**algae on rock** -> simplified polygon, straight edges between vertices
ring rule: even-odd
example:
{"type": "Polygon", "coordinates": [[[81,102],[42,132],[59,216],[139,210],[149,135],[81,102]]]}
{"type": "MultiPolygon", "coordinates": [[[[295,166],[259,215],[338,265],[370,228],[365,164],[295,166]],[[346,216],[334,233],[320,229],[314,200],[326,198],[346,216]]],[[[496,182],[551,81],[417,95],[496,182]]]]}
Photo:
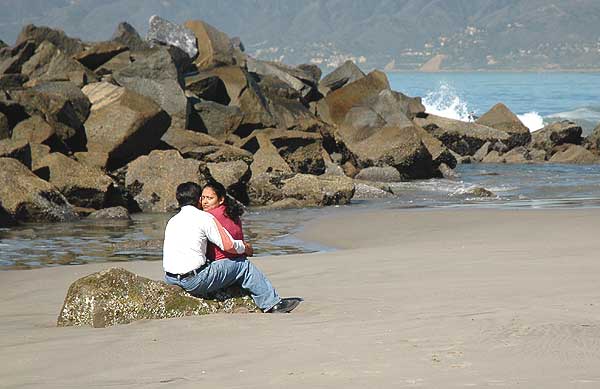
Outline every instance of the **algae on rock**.
{"type": "Polygon", "coordinates": [[[143,319],[160,319],[196,315],[202,315],[219,312],[254,312],[259,311],[252,299],[248,296],[238,287],[231,287],[217,294],[212,300],[196,298],[187,293],[182,288],[139,276],[121,268],[111,268],[76,280],[69,289],[57,321],[57,326],[73,326],[90,325],[94,327],[104,327],[120,324],[124,324],[143,319]]]}

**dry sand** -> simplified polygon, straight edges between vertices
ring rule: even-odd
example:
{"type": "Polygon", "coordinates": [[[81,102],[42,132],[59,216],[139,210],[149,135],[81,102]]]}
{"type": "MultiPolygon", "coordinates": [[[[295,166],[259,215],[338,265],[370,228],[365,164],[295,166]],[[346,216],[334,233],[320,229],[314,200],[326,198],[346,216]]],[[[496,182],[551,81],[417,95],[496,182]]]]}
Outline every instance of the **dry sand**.
{"type": "MultiPolygon", "coordinates": [[[[405,210],[378,212],[352,212],[333,219],[312,221],[301,236],[340,248],[334,252],[255,259],[283,296],[302,296],[306,301],[290,315],[243,314],[146,321],[103,329],[54,327],[68,284],[80,277],[116,264],[103,264],[0,272],[0,387],[39,388],[134,387],[220,388],[419,387],[442,388],[467,387],[600,388],[600,239],[600,210],[581,210],[405,210]]],[[[117,264],[143,275],[160,280],[162,273],[159,261],[117,264]]]]}

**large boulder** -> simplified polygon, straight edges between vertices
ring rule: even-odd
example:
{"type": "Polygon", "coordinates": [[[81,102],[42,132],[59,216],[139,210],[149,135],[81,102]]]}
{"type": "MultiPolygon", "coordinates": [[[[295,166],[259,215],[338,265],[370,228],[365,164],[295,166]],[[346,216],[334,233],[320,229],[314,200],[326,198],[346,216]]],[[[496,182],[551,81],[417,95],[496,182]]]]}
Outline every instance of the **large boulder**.
{"type": "Polygon", "coordinates": [[[336,90],[348,84],[365,77],[365,75],[352,61],[348,60],[343,64],[327,75],[318,83],[319,91],[325,96],[331,92],[336,90]]]}
{"type": "Polygon", "coordinates": [[[151,42],[157,42],[178,47],[185,52],[191,58],[195,58],[198,53],[196,38],[193,32],[187,28],[171,22],[156,15],[152,15],[149,20],[149,28],[147,36],[147,40],[151,42]]]}
{"type": "Polygon", "coordinates": [[[3,139],[5,140],[0,140],[0,158],[13,158],[19,161],[29,168],[31,168],[31,149],[29,144],[27,140],[3,139]]]}
{"type": "Polygon", "coordinates": [[[187,20],[184,25],[185,27],[193,32],[197,41],[198,55],[194,62],[199,69],[205,69],[217,66],[228,65],[234,65],[239,62],[236,58],[236,52],[229,36],[204,21],[198,20],[187,20]]]}
{"type": "Polygon", "coordinates": [[[386,74],[380,71],[374,70],[366,76],[346,85],[345,86],[330,93],[324,98],[328,111],[328,115],[331,121],[336,124],[340,124],[344,121],[345,117],[349,110],[356,106],[360,105],[368,99],[379,94],[383,90],[389,90],[390,86],[386,74]]]}
{"type": "Polygon", "coordinates": [[[448,148],[461,155],[473,155],[488,141],[492,143],[509,141],[512,137],[506,132],[476,123],[465,122],[458,120],[441,117],[431,114],[427,114],[414,118],[414,123],[423,128],[443,143],[448,148]]]}
{"type": "Polygon", "coordinates": [[[94,73],[79,62],[67,55],[53,44],[48,41],[44,41],[37,47],[35,52],[28,61],[23,64],[21,72],[31,80],[50,81],[62,81],[67,80],[72,82],[81,87],[83,83],[91,82],[97,79],[94,73]]]}
{"type": "Polygon", "coordinates": [[[476,120],[476,123],[503,131],[507,132],[511,137],[505,141],[506,145],[510,148],[527,145],[531,139],[531,134],[529,130],[520,120],[517,116],[513,113],[502,102],[495,105],[487,112],[476,120]]]}
{"type": "Polygon", "coordinates": [[[386,166],[378,167],[373,166],[361,170],[354,178],[356,180],[368,181],[379,182],[394,182],[401,181],[402,178],[398,170],[390,166],[386,166]]]}
{"type": "Polygon", "coordinates": [[[206,162],[211,162],[215,163],[241,160],[247,164],[251,163],[253,157],[250,152],[231,145],[226,144],[206,134],[181,129],[171,128],[162,136],[162,141],[171,147],[178,150],[184,158],[192,158],[206,162]]]}
{"type": "Polygon", "coordinates": [[[278,128],[289,129],[303,131],[318,131],[323,124],[302,102],[302,97],[300,93],[286,83],[273,76],[267,75],[261,77],[258,84],[267,103],[268,109],[271,113],[278,128]]]}
{"type": "Polygon", "coordinates": [[[23,105],[30,116],[38,115],[44,118],[46,122],[53,127],[56,135],[60,141],[73,151],[84,150],[86,142],[86,138],[83,124],[89,116],[91,103],[86,95],[74,84],[68,81],[56,81],[54,82],[46,82],[29,89],[11,91],[11,97],[23,105]]]}
{"type": "Polygon", "coordinates": [[[94,70],[117,55],[127,50],[127,46],[116,42],[112,42],[99,42],[92,45],[81,52],[73,56],[73,58],[89,69],[94,70]]]}
{"type": "Polygon", "coordinates": [[[9,223],[13,221],[42,222],[71,221],[77,218],[72,206],[68,202],[66,198],[51,184],[41,179],[34,174],[23,164],[13,158],[0,158],[0,203],[0,215],[5,215],[4,220],[0,219],[0,225],[9,223]]]}
{"type": "Polygon", "coordinates": [[[71,204],[81,207],[99,209],[110,205],[110,196],[114,194],[114,184],[113,180],[98,169],[82,164],[60,153],[51,153],[36,163],[36,169],[34,173],[48,181],[59,189],[62,194],[66,197],[71,204]]]}
{"type": "Polygon", "coordinates": [[[122,44],[128,48],[133,51],[147,50],[149,47],[148,43],[142,39],[136,29],[127,22],[121,22],[117,27],[111,38],[112,41],[122,44]]]}
{"type": "MultiPolygon", "coordinates": [[[[268,155],[269,143],[275,148],[277,152],[293,172],[318,175],[325,173],[325,165],[323,157],[323,153],[322,136],[318,133],[276,129],[265,129],[263,130],[256,130],[250,137],[244,138],[242,148],[255,154],[263,147],[267,147],[260,156],[264,157],[268,155]]],[[[281,163],[279,159],[275,157],[276,166],[281,163]]],[[[255,159],[258,165],[261,162],[255,159]]],[[[288,170],[283,167],[283,171],[288,170]]]]}
{"type": "Polygon", "coordinates": [[[210,102],[214,102],[225,106],[229,104],[231,100],[226,89],[225,85],[221,79],[215,75],[211,75],[210,73],[202,72],[196,74],[186,75],[184,80],[185,82],[185,90],[191,92],[200,99],[210,102]]]}
{"type": "Polygon", "coordinates": [[[25,41],[12,48],[5,48],[0,50],[0,74],[11,74],[20,73],[23,65],[35,52],[35,44],[31,41],[25,41]]]}
{"type": "Polygon", "coordinates": [[[196,120],[190,119],[189,127],[197,131],[204,132],[214,137],[218,137],[222,138],[236,131],[241,125],[244,119],[244,115],[240,107],[223,105],[212,101],[200,101],[193,104],[192,112],[196,120]]]}
{"type": "Polygon", "coordinates": [[[175,195],[177,186],[182,183],[191,181],[200,184],[204,184],[206,180],[201,171],[205,167],[199,160],[185,159],[175,150],[164,151],[156,150],[146,156],[142,156],[128,164],[125,179],[125,186],[141,210],[145,212],[169,212],[177,209],[178,205],[175,195]]]}
{"type": "Polygon", "coordinates": [[[35,115],[21,122],[15,126],[12,132],[12,140],[24,140],[31,143],[44,144],[56,149],[60,149],[62,145],[57,137],[55,129],[40,116],[39,115],[35,115]]]}
{"type": "Polygon", "coordinates": [[[257,74],[262,77],[267,76],[273,77],[284,83],[289,87],[296,91],[305,104],[317,98],[316,91],[317,84],[320,76],[320,69],[317,74],[309,69],[304,70],[299,68],[295,68],[282,64],[257,60],[252,58],[247,58],[247,68],[249,72],[257,74]]]}
{"type": "Polygon", "coordinates": [[[542,149],[550,154],[553,148],[566,143],[578,145],[582,144],[582,128],[574,122],[568,121],[564,121],[556,122],[548,125],[543,128],[532,133],[531,147],[542,149]]]}
{"type": "Polygon", "coordinates": [[[245,150],[250,151],[253,155],[253,160],[250,166],[252,173],[252,177],[256,177],[263,173],[275,173],[279,174],[284,173],[291,173],[292,170],[284,158],[279,153],[277,149],[272,143],[268,135],[256,131],[252,136],[244,140],[240,147],[245,150]]]}
{"type": "Polygon", "coordinates": [[[241,202],[247,204],[249,201],[247,193],[247,184],[251,175],[251,171],[248,164],[243,161],[239,160],[235,161],[210,163],[206,163],[206,175],[211,177],[214,180],[222,184],[226,189],[228,193],[241,202]]]}
{"type": "Polygon", "coordinates": [[[318,176],[303,174],[294,175],[274,173],[262,173],[251,178],[248,189],[250,198],[250,204],[255,205],[281,207],[281,202],[286,203],[285,207],[314,206],[323,206],[349,203],[354,194],[354,184],[351,178],[343,176],[336,176],[326,175],[318,176]],[[291,204],[287,203],[292,200],[291,204]]]}
{"type": "Polygon", "coordinates": [[[85,46],[81,40],[68,37],[62,30],[41,26],[37,26],[30,24],[23,27],[16,41],[16,46],[27,41],[31,41],[35,42],[36,46],[41,44],[44,41],[49,41],[61,50],[67,55],[73,55],[84,50],[85,46]]]}
{"type": "Polygon", "coordinates": [[[91,326],[97,328],[101,328],[119,324],[125,324],[144,319],[161,319],[224,312],[252,312],[259,311],[251,298],[241,291],[239,287],[228,289],[218,295],[216,300],[201,299],[193,297],[177,286],[171,286],[161,281],[156,281],[142,277],[121,268],[111,268],[76,280],[69,288],[57,321],[57,326],[91,326]]]}
{"type": "Polygon", "coordinates": [[[173,51],[166,47],[159,46],[140,57],[128,66],[113,73],[113,78],[122,86],[137,93],[153,100],[166,112],[171,116],[172,122],[186,128],[190,107],[182,87],[183,83],[183,77],[182,73],[184,69],[179,67],[178,61],[173,56],[173,51]]]}
{"type": "Polygon", "coordinates": [[[245,69],[235,66],[225,66],[212,69],[211,71],[202,73],[205,77],[216,76],[221,80],[225,86],[229,100],[229,105],[239,107],[244,115],[241,123],[235,133],[242,137],[249,135],[255,128],[264,128],[273,126],[275,122],[274,118],[269,110],[268,103],[260,88],[252,77],[245,69]]]}
{"type": "Polygon", "coordinates": [[[564,144],[563,147],[559,146],[558,149],[552,156],[549,160],[550,163],[559,163],[582,164],[589,164],[600,163],[600,157],[594,154],[582,146],[569,144],[564,144]]]}
{"type": "Polygon", "coordinates": [[[148,153],[159,145],[161,136],[165,133],[170,124],[169,116],[153,101],[146,97],[121,87],[102,82],[88,85],[83,88],[83,92],[87,95],[92,103],[91,113],[85,124],[88,151],[109,153],[108,163],[106,167],[111,170],[118,168],[141,155],[148,153]]]}

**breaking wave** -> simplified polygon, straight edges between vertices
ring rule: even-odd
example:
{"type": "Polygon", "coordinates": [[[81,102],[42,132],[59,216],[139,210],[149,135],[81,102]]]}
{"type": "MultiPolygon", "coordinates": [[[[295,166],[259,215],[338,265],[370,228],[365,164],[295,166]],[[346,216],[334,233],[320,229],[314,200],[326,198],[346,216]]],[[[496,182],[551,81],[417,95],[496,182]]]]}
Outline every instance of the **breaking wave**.
{"type": "Polygon", "coordinates": [[[531,132],[540,129],[545,126],[544,119],[538,112],[532,111],[521,115],[517,115],[520,120],[531,132]]]}
{"type": "Polygon", "coordinates": [[[441,82],[438,89],[427,93],[422,100],[427,112],[428,113],[452,119],[467,121],[473,121],[474,119],[473,114],[466,101],[463,100],[455,89],[447,83],[441,82]]]}

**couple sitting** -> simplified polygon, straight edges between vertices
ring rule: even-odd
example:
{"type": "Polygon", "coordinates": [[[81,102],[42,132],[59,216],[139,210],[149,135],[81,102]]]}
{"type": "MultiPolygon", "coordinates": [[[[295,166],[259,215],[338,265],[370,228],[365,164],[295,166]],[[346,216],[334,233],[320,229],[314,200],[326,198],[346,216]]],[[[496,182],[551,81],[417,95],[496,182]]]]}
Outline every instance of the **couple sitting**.
{"type": "Polygon", "coordinates": [[[281,299],[270,282],[260,270],[245,257],[253,255],[253,247],[243,240],[243,233],[240,219],[243,209],[228,197],[222,184],[214,182],[207,185],[202,189],[197,183],[187,182],[177,186],[176,197],[181,211],[170,219],[166,226],[163,250],[163,265],[166,283],[180,286],[194,296],[205,297],[234,284],[238,284],[250,293],[257,306],[265,312],[274,313],[289,313],[299,304],[300,299],[281,299]]]}

